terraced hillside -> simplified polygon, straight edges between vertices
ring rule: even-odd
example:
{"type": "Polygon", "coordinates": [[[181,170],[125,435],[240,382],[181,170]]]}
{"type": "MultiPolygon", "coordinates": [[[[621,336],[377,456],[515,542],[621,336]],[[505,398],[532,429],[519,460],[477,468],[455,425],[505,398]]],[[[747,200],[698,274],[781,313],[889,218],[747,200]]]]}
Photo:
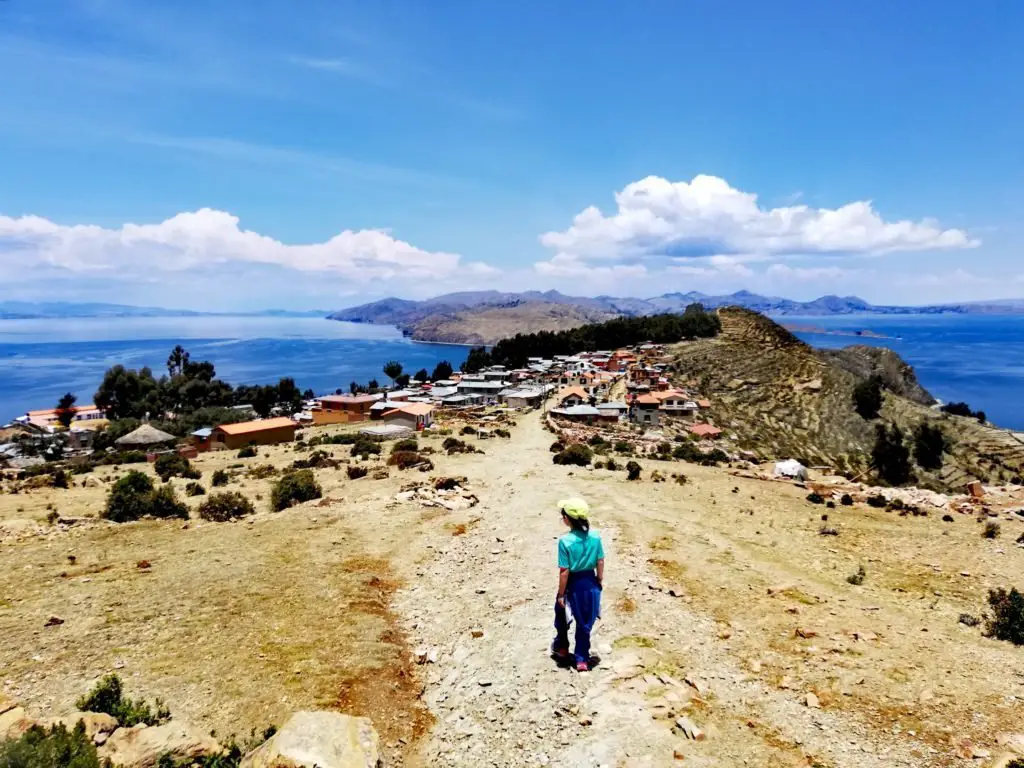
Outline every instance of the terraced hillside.
{"type": "MultiPolygon", "coordinates": [[[[738,307],[721,309],[722,332],[718,338],[681,344],[676,349],[676,374],[682,381],[694,381],[712,402],[711,419],[737,437],[737,444],[765,458],[795,457],[812,464],[828,464],[840,470],[858,473],[867,470],[877,422],[864,421],[853,409],[852,392],[860,376],[821,355],[767,317],[738,307]]],[[[1006,481],[1024,474],[1024,446],[1007,432],[978,424],[975,420],[943,415],[928,407],[887,390],[880,419],[898,424],[908,436],[922,420],[935,420],[955,442],[942,470],[934,474],[918,470],[919,485],[947,488],[960,486],[973,477],[988,482],[1006,481]]]]}

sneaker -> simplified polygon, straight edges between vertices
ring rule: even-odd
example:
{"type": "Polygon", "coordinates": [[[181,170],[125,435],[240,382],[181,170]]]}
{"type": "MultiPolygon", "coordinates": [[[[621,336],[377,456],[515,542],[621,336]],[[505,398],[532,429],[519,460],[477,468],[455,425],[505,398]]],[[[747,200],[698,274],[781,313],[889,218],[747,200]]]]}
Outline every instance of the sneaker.
{"type": "Polygon", "coordinates": [[[589,666],[586,662],[577,662],[576,667],[577,672],[590,672],[589,666]]]}

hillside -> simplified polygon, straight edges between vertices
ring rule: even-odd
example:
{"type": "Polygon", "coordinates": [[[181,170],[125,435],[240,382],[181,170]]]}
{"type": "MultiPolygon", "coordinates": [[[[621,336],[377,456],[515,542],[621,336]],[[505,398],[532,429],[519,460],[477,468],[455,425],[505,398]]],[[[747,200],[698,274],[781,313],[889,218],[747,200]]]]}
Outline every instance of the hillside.
{"type": "MultiPolygon", "coordinates": [[[[721,309],[722,332],[718,338],[677,345],[675,363],[678,377],[696,382],[701,392],[713,402],[711,414],[715,423],[737,436],[739,444],[765,458],[798,458],[810,463],[830,465],[842,471],[864,472],[875,438],[875,424],[860,417],[853,409],[852,394],[855,384],[884,362],[890,383],[920,401],[923,391],[906,371],[909,367],[894,354],[860,356],[856,349],[843,355],[820,354],[768,318],[740,308],[721,309]]],[[[918,483],[944,489],[961,487],[970,478],[994,482],[1024,475],[1024,447],[1008,433],[964,418],[947,416],[892,391],[887,391],[881,419],[899,425],[908,436],[924,420],[937,422],[955,443],[941,471],[932,474],[919,470],[918,483]]]]}
{"type": "Polygon", "coordinates": [[[457,312],[432,314],[421,319],[414,325],[411,335],[416,340],[462,344],[491,345],[503,338],[519,333],[568,330],[588,323],[600,322],[618,316],[613,313],[571,305],[541,302],[530,302],[504,307],[485,307],[457,312]]]}

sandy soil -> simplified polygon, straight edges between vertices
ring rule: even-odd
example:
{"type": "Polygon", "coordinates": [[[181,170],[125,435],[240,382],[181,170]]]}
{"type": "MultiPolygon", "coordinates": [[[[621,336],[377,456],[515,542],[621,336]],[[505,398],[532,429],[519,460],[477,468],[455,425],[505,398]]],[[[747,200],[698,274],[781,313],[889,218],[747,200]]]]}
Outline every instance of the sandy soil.
{"type": "MultiPolygon", "coordinates": [[[[226,733],[260,728],[303,706],[336,706],[374,716],[392,761],[415,765],[671,765],[682,755],[688,765],[938,766],[980,764],[969,755],[999,754],[998,735],[1022,728],[1020,650],[957,623],[960,613],[982,614],[988,588],[1019,584],[1024,552],[1014,544],[1024,525],[1004,519],[999,539],[983,539],[973,518],[906,517],[862,506],[828,510],[805,501],[807,491],[788,484],[733,477],[727,470],[647,461],[642,481],[627,483],[624,473],[554,466],[547,449],[553,438],[536,415],[521,419],[511,441],[481,441],[487,455],[435,456],[436,475],[464,475],[481,504],[457,513],[393,500],[403,483],[426,479],[420,472],[394,473],[390,479],[349,481],[342,471],[318,470],[327,501],[230,524],[143,522],[119,526],[93,523],[0,541],[0,684],[4,691],[47,713],[67,710],[97,675],[119,669],[131,693],[163,697],[176,715],[226,733]],[[549,661],[558,498],[578,493],[591,501],[609,553],[604,615],[594,639],[603,663],[587,676],[560,670],[549,661]],[[684,715],[706,732],[703,741],[687,740],[672,724],[684,715]],[[653,468],[688,475],[686,485],[650,482],[653,468]],[[436,663],[414,664],[414,648],[435,653],[436,663]],[[845,582],[860,565],[867,571],[863,586],[845,582]],[[823,512],[839,536],[820,536],[823,512]],[[61,626],[43,627],[50,614],[66,619],[61,626]]],[[[0,495],[0,520],[45,516],[47,503],[74,514],[102,506],[102,487],[0,495]]],[[[285,465],[296,453],[276,447],[244,463],[285,465]]],[[[264,511],[270,480],[240,484],[264,511]]],[[[238,460],[214,454],[196,462],[203,473],[238,460]]]]}

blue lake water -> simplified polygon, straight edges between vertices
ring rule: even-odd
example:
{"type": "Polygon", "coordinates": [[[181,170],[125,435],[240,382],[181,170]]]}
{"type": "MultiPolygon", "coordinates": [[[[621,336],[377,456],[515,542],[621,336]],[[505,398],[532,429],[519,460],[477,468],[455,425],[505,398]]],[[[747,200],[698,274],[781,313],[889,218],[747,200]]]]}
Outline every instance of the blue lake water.
{"type": "MultiPolygon", "coordinates": [[[[385,380],[381,368],[386,361],[397,358],[410,373],[446,358],[457,368],[468,352],[466,347],[415,343],[405,339],[393,328],[306,318],[198,317],[53,320],[0,320],[0,423],[34,408],[52,407],[63,392],[74,391],[82,402],[89,402],[107,367],[120,363],[128,367],[150,366],[158,376],[164,370],[168,351],[179,342],[197,359],[212,360],[220,376],[233,384],[275,383],[281,376],[293,376],[301,388],[323,393],[347,387],[350,381],[385,380]]],[[[797,331],[797,336],[818,347],[840,347],[857,343],[891,347],[914,366],[923,385],[944,402],[963,400],[985,411],[996,424],[1024,430],[1024,316],[911,315],[907,316],[850,315],[830,317],[782,317],[779,322],[836,331],[872,331],[892,338],[878,339],[797,331]]]]}
{"type": "Polygon", "coordinates": [[[320,394],[348,388],[350,381],[386,380],[381,367],[389,360],[399,360],[410,374],[426,367],[430,372],[438,361],[446,359],[457,369],[469,351],[464,346],[416,343],[406,339],[394,328],[308,318],[216,317],[188,317],[180,318],[98,318],[62,320],[0,320],[0,424],[31,409],[53,407],[62,393],[73,391],[82,403],[89,403],[106,369],[118,363],[130,368],[151,367],[157,377],[166,371],[167,353],[180,342],[196,360],[213,361],[219,377],[235,385],[274,383],[283,376],[293,376],[301,389],[310,388],[320,394]]]}
{"type": "Polygon", "coordinates": [[[870,331],[890,337],[883,339],[794,331],[797,336],[814,346],[831,348],[862,344],[892,348],[914,367],[923,386],[943,402],[966,401],[974,408],[984,410],[991,421],[1003,427],[1024,430],[1024,316],[968,315],[847,315],[824,317],[781,317],[775,319],[786,325],[812,326],[829,331],[870,331]]]}

